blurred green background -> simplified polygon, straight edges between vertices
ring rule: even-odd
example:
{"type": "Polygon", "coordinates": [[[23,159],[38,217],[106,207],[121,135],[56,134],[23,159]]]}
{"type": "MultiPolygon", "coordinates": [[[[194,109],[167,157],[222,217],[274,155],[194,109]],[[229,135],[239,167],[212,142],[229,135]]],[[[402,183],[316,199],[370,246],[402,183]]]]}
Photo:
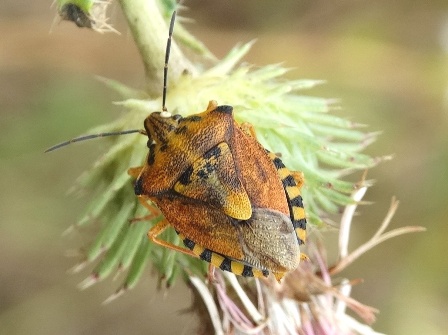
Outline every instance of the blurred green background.
{"type": "MultiPolygon", "coordinates": [[[[335,112],[358,122],[370,125],[368,131],[384,131],[378,141],[366,150],[371,155],[395,154],[395,158],[370,171],[368,177],[377,180],[365,197],[374,205],[362,206],[354,228],[353,247],[363,242],[373,234],[386,213],[392,195],[402,202],[392,224],[393,228],[406,225],[422,225],[428,228],[427,233],[408,235],[389,241],[365,255],[343,274],[351,278],[364,278],[364,282],[354,288],[353,296],[362,302],[381,309],[374,329],[391,334],[445,334],[448,327],[448,262],[444,252],[448,230],[447,190],[448,140],[447,134],[448,90],[448,3],[444,1],[290,1],[235,1],[210,1],[188,0],[183,3],[191,10],[181,13],[196,20],[186,28],[201,38],[216,55],[222,56],[236,43],[259,39],[245,61],[260,65],[280,62],[295,69],[288,74],[292,78],[326,79],[328,83],[309,92],[313,95],[339,99],[342,109],[335,112]]],[[[190,293],[180,281],[170,290],[157,292],[155,280],[148,270],[138,287],[111,304],[102,306],[101,302],[114,292],[121,281],[111,279],[81,292],[75,287],[90,271],[73,275],[66,273],[80,258],[68,258],[66,252],[87,246],[95,228],[62,237],[62,233],[80,217],[89,200],[89,195],[80,199],[65,194],[76,178],[108,145],[103,141],[93,141],[44,155],[43,150],[53,144],[85,132],[90,128],[118,117],[121,110],[110,103],[118,97],[94,80],[93,75],[109,77],[135,87],[143,86],[142,66],[117,4],[111,7],[111,20],[122,35],[93,33],[67,22],[55,23],[50,33],[56,9],[49,8],[51,1],[3,0],[0,4],[0,189],[0,334],[187,334],[194,330],[195,322],[186,311],[190,304],[190,293]]],[[[328,239],[334,241],[336,233],[330,233],[328,239]]]]}

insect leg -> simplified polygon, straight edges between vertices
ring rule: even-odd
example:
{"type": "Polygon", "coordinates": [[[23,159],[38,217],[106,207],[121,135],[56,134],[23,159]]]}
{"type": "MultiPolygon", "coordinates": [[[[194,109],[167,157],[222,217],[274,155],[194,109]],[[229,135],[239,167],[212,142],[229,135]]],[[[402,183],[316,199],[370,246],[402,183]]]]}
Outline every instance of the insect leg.
{"type": "Polygon", "coordinates": [[[148,232],[147,235],[150,240],[155,243],[162,246],[185,254],[196,258],[199,256],[195,255],[192,251],[178,246],[166,241],[162,240],[156,237],[159,235],[169,227],[171,226],[169,222],[165,219],[164,219],[151,228],[148,232]]]}
{"type": "Polygon", "coordinates": [[[139,202],[151,213],[142,217],[138,217],[131,219],[131,223],[142,221],[148,221],[153,219],[163,214],[161,214],[161,213],[155,205],[148,203],[148,199],[143,197],[138,197],[139,202]]]}
{"type": "Polygon", "coordinates": [[[139,201],[150,213],[147,217],[153,218],[158,216],[162,214],[161,213],[157,207],[153,204],[148,203],[149,198],[148,200],[146,197],[143,197],[139,196],[138,199],[139,201]]]}

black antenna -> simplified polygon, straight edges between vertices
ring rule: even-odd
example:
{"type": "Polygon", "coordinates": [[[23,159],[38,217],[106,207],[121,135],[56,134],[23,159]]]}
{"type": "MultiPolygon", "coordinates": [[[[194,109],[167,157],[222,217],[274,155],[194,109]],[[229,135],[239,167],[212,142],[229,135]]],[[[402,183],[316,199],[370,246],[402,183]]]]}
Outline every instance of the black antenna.
{"type": "Polygon", "coordinates": [[[165,57],[164,72],[163,84],[162,103],[162,111],[167,112],[166,103],[167,81],[168,69],[169,57],[170,55],[171,43],[173,32],[175,19],[176,15],[176,11],[174,11],[172,15],[169,28],[169,32],[166,47],[165,57]]]}
{"type": "Polygon", "coordinates": [[[134,133],[140,133],[146,135],[146,133],[144,130],[132,129],[134,130],[129,130],[114,132],[107,132],[103,133],[86,135],[75,138],[53,146],[44,151],[46,152],[44,153],[50,152],[72,143],[83,141],[100,137],[114,136],[118,135],[122,135],[134,133]]]}

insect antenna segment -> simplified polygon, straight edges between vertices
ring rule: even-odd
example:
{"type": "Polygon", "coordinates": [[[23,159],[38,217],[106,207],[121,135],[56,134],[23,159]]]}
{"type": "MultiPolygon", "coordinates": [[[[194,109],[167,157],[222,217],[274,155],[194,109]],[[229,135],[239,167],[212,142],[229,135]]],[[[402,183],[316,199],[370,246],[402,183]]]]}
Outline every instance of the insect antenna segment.
{"type": "Polygon", "coordinates": [[[103,133],[86,135],[71,139],[53,146],[45,150],[45,153],[50,152],[70,144],[73,143],[92,139],[102,137],[114,136],[130,134],[134,133],[138,133],[146,135],[146,131],[138,129],[132,129],[134,130],[129,130],[114,132],[107,132],[103,133]]]}
{"type": "Polygon", "coordinates": [[[163,82],[162,103],[162,111],[161,116],[166,118],[171,117],[171,115],[168,111],[166,107],[166,97],[167,87],[168,67],[170,54],[171,44],[174,26],[176,14],[175,10],[172,15],[170,23],[168,36],[167,41],[165,55],[164,71],[163,78],[163,82]]]}

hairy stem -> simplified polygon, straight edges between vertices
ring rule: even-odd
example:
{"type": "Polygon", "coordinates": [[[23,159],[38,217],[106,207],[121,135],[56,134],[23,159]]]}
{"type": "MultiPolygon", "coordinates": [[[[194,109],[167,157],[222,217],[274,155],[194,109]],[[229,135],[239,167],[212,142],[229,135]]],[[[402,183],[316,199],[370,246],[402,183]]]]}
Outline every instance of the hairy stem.
{"type": "MultiPolygon", "coordinates": [[[[145,73],[146,89],[149,94],[153,96],[160,94],[162,85],[166,43],[168,36],[168,31],[167,22],[163,16],[159,7],[155,0],[119,0],[123,12],[127,20],[130,29],[142,59],[144,65],[145,73]]],[[[184,71],[195,73],[195,69],[189,60],[183,54],[175,43],[171,44],[170,62],[169,67],[170,71],[169,75],[172,82],[176,81],[184,71]]]]}

